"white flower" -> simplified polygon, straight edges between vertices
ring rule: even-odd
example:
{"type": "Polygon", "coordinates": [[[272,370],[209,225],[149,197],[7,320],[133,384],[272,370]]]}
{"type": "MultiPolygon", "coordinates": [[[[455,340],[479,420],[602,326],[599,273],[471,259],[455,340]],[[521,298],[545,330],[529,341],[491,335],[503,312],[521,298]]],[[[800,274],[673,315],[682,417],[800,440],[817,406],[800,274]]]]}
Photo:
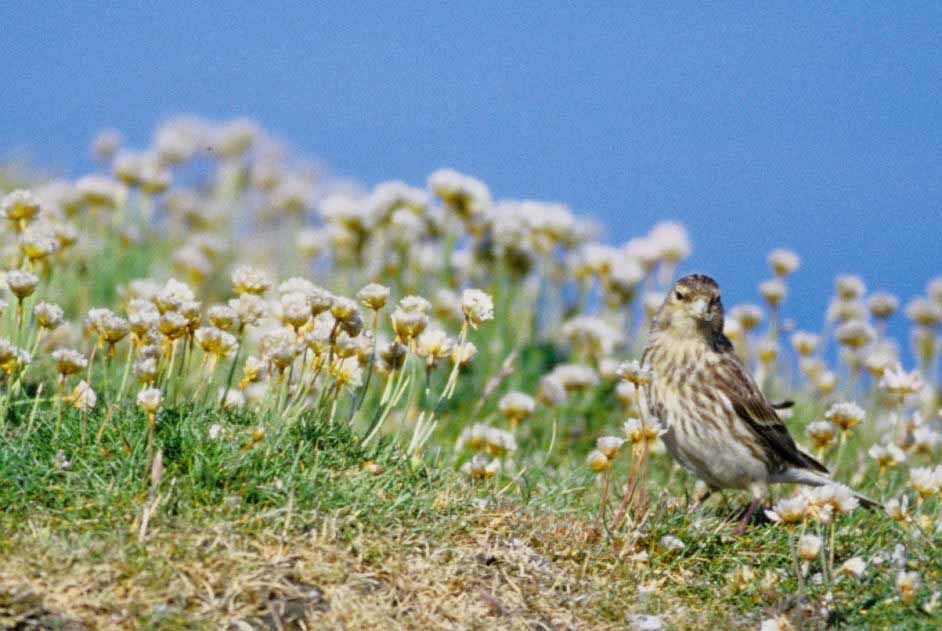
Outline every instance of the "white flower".
{"type": "Polygon", "coordinates": [[[228,410],[241,409],[246,404],[246,398],[243,392],[235,388],[229,388],[227,389],[223,387],[219,391],[219,399],[222,399],[223,408],[228,410]]]}
{"type": "Polygon", "coordinates": [[[806,356],[814,355],[820,343],[820,336],[806,331],[798,331],[792,335],[790,339],[792,346],[799,355],[806,356]]]}
{"type": "Polygon", "coordinates": [[[492,477],[498,473],[501,468],[501,464],[499,460],[495,458],[489,462],[486,457],[480,454],[475,454],[470,461],[466,462],[462,467],[462,471],[470,477],[474,479],[486,479],[492,477]]]}
{"type": "Polygon", "coordinates": [[[490,192],[484,183],[474,178],[460,173],[452,169],[441,169],[432,173],[428,179],[428,187],[432,192],[446,203],[451,210],[464,219],[469,219],[480,215],[490,206],[491,200],[490,192]]]}
{"type": "Polygon", "coordinates": [[[498,404],[498,409],[505,416],[513,421],[519,421],[527,418],[533,413],[536,403],[534,399],[526,393],[514,391],[506,394],[500,400],[498,404]]]}
{"type": "Polygon", "coordinates": [[[837,483],[832,483],[805,491],[809,504],[822,508],[826,508],[835,514],[845,514],[851,512],[859,506],[859,501],[851,489],[844,485],[837,483]]]}
{"type": "Polygon", "coordinates": [[[917,427],[913,433],[913,448],[915,452],[929,454],[933,453],[942,439],[942,435],[928,427],[917,427]]]}
{"type": "Polygon", "coordinates": [[[361,288],[357,294],[357,299],[367,307],[374,310],[378,310],[384,307],[390,295],[390,288],[375,283],[371,283],[361,288]]]}
{"type": "Polygon", "coordinates": [[[682,224],[674,222],[663,222],[654,226],[648,235],[648,239],[653,245],[658,254],[658,258],[671,263],[677,263],[687,258],[691,251],[691,244],[686,229],[682,224]]]}
{"type": "Polygon", "coordinates": [[[658,419],[650,419],[629,418],[623,425],[624,432],[630,442],[634,444],[644,442],[652,443],[667,431],[658,419]]]}
{"type": "Polygon", "coordinates": [[[927,497],[939,494],[942,489],[942,465],[938,465],[932,468],[926,467],[918,467],[910,470],[910,484],[921,497],[927,497]]]}
{"type": "Polygon", "coordinates": [[[234,269],[231,276],[232,281],[233,291],[237,294],[252,294],[256,295],[261,294],[268,290],[271,286],[271,281],[266,273],[250,266],[243,265],[234,269]]]}
{"type": "Polygon", "coordinates": [[[649,384],[653,376],[650,370],[642,366],[638,360],[630,360],[622,363],[618,368],[616,373],[620,378],[637,386],[644,386],[649,384]]]}
{"type": "Polygon", "coordinates": [[[875,460],[881,468],[893,468],[906,461],[906,455],[896,444],[891,444],[886,446],[875,444],[868,451],[868,455],[875,460]]]}
{"type": "Polygon", "coordinates": [[[852,275],[839,275],[835,280],[835,284],[838,296],[845,301],[859,300],[866,292],[866,286],[864,282],[860,277],[852,275]]]}
{"type": "Polygon", "coordinates": [[[805,519],[808,506],[808,500],[806,495],[802,494],[789,498],[784,498],[775,503],[771,510],[764,511],[768,518],[774,522],[787,524],[800,522],[805,519]]]}
{"type": "Polygon", "coordinates": [[[783,614],[777,617],[764,620],[760,626],[760,631],[793,631],[794,627],[783,614]]]}
{"type": "Polygon", "coordinates": [[[916,324],[928,327],[933,327],[939,324],[942,319],[942,307],[922,297],[917,297],[907,304],[905,312],[907,317],[916,324]]]}
{"type": "Polygon", "coordinates": [[[5,195],[0,202],[0,215],[12,222],[27,221],[33,218],[40,210],[41,205],[40,201],[32,192],[20,189],[21,190],[15,190],[5,195]]]}
{"type": "Polygon", "coordinates": [[[769,255],[768,261],[774,273],[780,277],[785,277],[797,270],[800,264],[800,259],[797,253],[791,250],[782,248],[774,249],[769,255]]]}
{"type": "Polygon", "coordinates": [[[68,399],[71,405],[78,410],[82,412],[88,412],[95,408],[97,401],[97,395],[91,387],[86,381],[82,380],[76,385],[68,399]]]}
{"type": "Polygon", "coordinates": [[[575,391],[586,390],[598,386],[600,381],[598,375],[590,366],[582,364],[562,364],[555,367],[551,374],[562,384],[566,391],[575,391]]]}
{"type": "Polygon", "coordinates": [[[870,312],[875,318],[884,319],[889,317],[898,309],[899,301],[897,297],[887,292],[876,292],[870,296],[867,301],[867,305],[870,312]]]}
{"type": "Polygon", "coordinates": [[[846,431],[855,427],[861,423],[866,417],[866,412],[859,406],[851,402],[834,403],[825,414],[825,418],[835,425],[846,431]]]}
{"type": "Polygon", "coordinates": [[[39,277],[35,274],[26,270],[15,269],[7,272],[5,278],[6,283],[10,290],[15,294],[18,299],[22,300],[32,295],[39,282],[39,277]]]}
{"type": "Polygon", "coordinates": [[[147,388],[140,391],[137,396],[137,404],[149,414],[155,414],[160,407],[162,400],[162,394],[160,390],[156,388],[147,388]]]}
{"type": "Polygon", "coordinates": [[[806,429],[808,435],[813,445],[817,449],[826,449],[832,445],[837,433],[835,425],[828,421],[817,421],[809,424],[806,429]]]}
{"type": "Polygon", "coordinates": [[[484,450],[494,455],[502,455],[516,450],[517,446],[514,436],[509,432],[480,423],[476,423],[464,429],[458,439],[456,446],[457,452],[466,447],[472,451],[484,450]]]}
{"type": "Polygon", "coordinates": [[[663,628],[664,624],[661,618],[657,616],[645,614],[638,614],[633,616],[632,621],[632,629],[639,631],[659,631],[663,628]]]}
{"type": "Polygon", "coordinates": [[[784,282],[781,278],[777,277],[762,282],[759,286],[759,292],[768,303],[773,307],[781,303],[787,293],[787,288],[784,282]]]}
{"type": "Polygon", "coordinates": [[[564,384],[556,375],[551,373],[543,376],[540,380],[538,387],[537,394],[538,400],[544,405],[548,407],[555,407],[563,404],[567,397],[567,392],[564,384]]]}
{"type": "Polygon", "coordinates": [[[599,472],[606,470],[611,466],[611,460],[601,451],[596,449],[590,452],[587,456],[586,462],[592,471],[599,472]]]}
{"type": "Polygon", "coordinates": [[[921,580],[917,571],[900,571],[896,578],[896,586],[902,600],[908,604],[914,599],[915,595],[921,584],[921,580]]]}
{"type": "Polygon", "coordinates": [[[34,308],[34,313],[37,319],[37,323],[42,327],[49,330],[55,329],[63,323],[64,319],[64,313],[62,308],[54,304],[43,301],[36,304],[34,308]]]}
{"type": "Polygon", "coordinates": [[[887,501],[885,506],[885,510],[888,516],[895,521],[905,521],[909,518],[908,509],[908,497],[904,495],[901,499],[893,498],[887,501]]]}
{"type": "Polygon", "coordinates": [[[597,439],[596,444],[597,450],[604,454],[609,459],[613,459],[621,447],[626,441],[622,438],[614,436],[602,436],[597,439]]]}
{"type": "Polygon", "coordinates": [[[88,361],[82,354],[75,350],[62,348],[54,351],[51,354],[52,359],[56,362],[58,372],[63,376],[77,373],[83,370],[87,367],[88,361]]]}
{"type": "Polygon", "coordinates": [[[861,557],[857,556],[846,560],[839,568],[840,573],[850,577],[859,578],[864,574],[866,567],[866,562],[861,557]]]}
{"type": "Polygon", "coordinates": [[[437,360],[449,356],[453,347],[453,342],[441,328],[428,328],[419,335],[416,340],[416,354],[426,359],[429,365],[434,365],[437,360]]]}
{"type": "Polygon", "coordinates": [[[893,368],[899,361],[899,353],[895,343],[884,340],[867,348],[864,363],[864,367],[876,378],[882,377],[885,372],[893,368]]]}
{"type": "Polygon", "coordinates": [[[813,534],[804,534],[799,538],[798,546],[799,556],[806,561],[811,561],[816,559],[820,552],[822,545],[822,538],[813,534]]]}
{"type": "Polygon", "coordinates": [[[494,305],[491,296],[484,292],[478,289],[466,289],[462,294],[462,310],[469,324],[474,328],[485,322],[494,319],[494,305]]]}
{"type": "Polygon", "coordinates": [[[183,304],[195,301],[195,294],[191,288],[186,284],[171,277],[166,283],[153,297],[154,302],[161,313],[178,309],[183,304]]]}
{"type": "Polygon", "coordinates": [[[872,327],[862,320],[854,319],[845,322],[838,327],[835,331],[835,339],[842,344],[850,348],[856,349],[865,346],[871,342],[876,338],[876,333],[872,327]]]}
{"type": "Polygon", "coordinates": [[[208,436],[210,440],[215,440],[219,438],[221,434],[223,429],[221,425],[217,423],[210,426],[208,430],[208,436]]]}
{"type": "Polygon", "coordinates": [[[682,550],[685,548],[684,542],[678,538],[670,535],[665,535],[660,539],[659,544],[661,548],[668,552],[674,552],[682,550]]]}
{"type": "Polygon", "coordinates": [[[729,318],[738,321],[742,329],[747,332],[755,328],[762,321],[763,313],[761,307],[751,304],[745,304],[733,307],[730,311],[729,318]]]}
{"type": "Polygon", "coordinates": [[[902,396],[914,393],[920,390],[923,386],[923,381],[918,370],[908,373],[904,371],[901,365],[898,363],[894,368],[885,372],[879,383],[880,388],[892,394],[902,396]]]}

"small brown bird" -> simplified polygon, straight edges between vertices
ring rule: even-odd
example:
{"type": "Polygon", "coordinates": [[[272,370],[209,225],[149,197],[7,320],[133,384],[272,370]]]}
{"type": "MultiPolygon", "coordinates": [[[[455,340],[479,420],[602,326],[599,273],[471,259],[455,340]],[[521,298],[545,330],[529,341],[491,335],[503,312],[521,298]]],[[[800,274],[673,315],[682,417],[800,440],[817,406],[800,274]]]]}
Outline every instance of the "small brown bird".
{"type": "MultiPolygon", "coordinates": [[[[834,484],[826,467],[797,446],[778,414],[775,407],[767,400],[723,333],[724,315],[718,284],[708,275],[692,274],[678,280],[651,322],[649,342],[642,357],[642,365],[653,373],[644,393],[644,404],[648,414],[659,419],[667,429],[662,438],[671,456],[706,483],[711,492],[720,489],[750,490],[753,499],[740,527],[745,525],[767,493],[769,483],[798,483],[816,486],[834,484]]],[[[858,500],[867,505],[876,505],[870,500],[858,495],[858,500]]]]}

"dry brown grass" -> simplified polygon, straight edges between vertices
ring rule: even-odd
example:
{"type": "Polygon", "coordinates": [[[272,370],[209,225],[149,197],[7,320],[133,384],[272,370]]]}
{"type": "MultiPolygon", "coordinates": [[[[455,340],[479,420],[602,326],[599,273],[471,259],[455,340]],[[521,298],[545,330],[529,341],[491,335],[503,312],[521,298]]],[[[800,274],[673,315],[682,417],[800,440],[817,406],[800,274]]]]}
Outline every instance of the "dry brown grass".
{"type": "MultiPolygon", "coordinates": [[[[361,533],[344,542],[337,519],[322,520],[306,532],[277,533],[278,527],[259,530],[242,523],[218,523],[209,530],[179,525],[154,529],[144,544],[138,544],[130,532],[123,540],[68,537],[37,528],[14,539],[0,572],[2,624],[22,629],[28,620],[73,625],[65,628],[350,629],[468,629],[483,628],[530,629],[600,628],[617,627],[598,618],[597,600],[606,594],[603,577],[582,571],[585,565],[566,553],[566,541],[553,537],[540,542],[536,530],[521,538],[527,525],[511,511],[484,511],[468,519],[453,523],[446,540],[399,527],[383,533],[361,533]],[[542,544],[561,553],[556,560],[536,548],[542,544]]],[[[296,524],[306,520],[296,515],[296,524]]]]}

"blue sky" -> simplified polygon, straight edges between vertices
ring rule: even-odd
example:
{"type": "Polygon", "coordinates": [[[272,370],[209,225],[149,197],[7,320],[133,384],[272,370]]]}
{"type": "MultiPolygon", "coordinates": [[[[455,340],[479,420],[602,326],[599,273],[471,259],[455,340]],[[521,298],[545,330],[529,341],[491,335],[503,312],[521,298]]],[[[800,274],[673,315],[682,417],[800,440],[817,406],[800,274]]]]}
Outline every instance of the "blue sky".
{"type": "Polygon", "coordinates": [[[723,3],[722,8],[691,3],[497,2],[376,3],[121,3],[102,11],[87,3],[8,3],[0,4],[0,156],[25,149],[36,163],[73,175],[89,169],[86,144],[100,126],[116,126],[138,145],[161,118],[184,110],[212,117],[250,114],[302,151],[367,184],[394,177],[421,184],[430,171],[445,164],[484,178],[496,196],[560,200],[607,223],[612,240],[622,241],[669,217],[684,222],[691,230],[695,251],[686,268],[709,272],[719,279],[729,302],[757,299],[754,284],[766,275],[765,255],[775,245],[794,247],[804,258],[786,311],[807,326],[817,326],[836,272],[859,272],[871,287],[891,289],[907,300],[938,272],[942,238],[942,3],[723,3]]]}

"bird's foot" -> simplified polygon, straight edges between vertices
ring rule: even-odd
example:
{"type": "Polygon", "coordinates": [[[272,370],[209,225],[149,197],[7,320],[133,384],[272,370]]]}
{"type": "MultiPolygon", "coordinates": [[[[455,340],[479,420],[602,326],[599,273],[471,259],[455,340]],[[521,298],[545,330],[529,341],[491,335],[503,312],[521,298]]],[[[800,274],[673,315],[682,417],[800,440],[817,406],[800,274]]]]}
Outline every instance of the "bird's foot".
{"type": "Polygon", "coordinates": [[[736,528],[734,530],[734,534],[738,536],[744,534],[747,528],[750,524],[757,525],[767,523],[770,521],[763,511],[757,510],[762,502],[761,498],[754,498],[746,508],[741,511],[736,528]]]}

